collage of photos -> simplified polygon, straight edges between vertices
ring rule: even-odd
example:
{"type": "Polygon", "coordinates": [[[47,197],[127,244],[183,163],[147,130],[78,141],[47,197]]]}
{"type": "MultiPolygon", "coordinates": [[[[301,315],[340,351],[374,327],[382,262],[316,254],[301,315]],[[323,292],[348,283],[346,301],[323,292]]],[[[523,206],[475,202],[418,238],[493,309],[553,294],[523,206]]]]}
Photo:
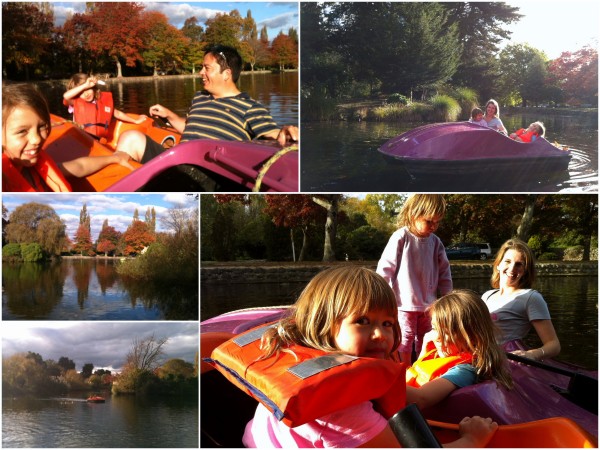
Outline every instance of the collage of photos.
{"type": "Polygon", "coordinates": [[[2,272],[0,448],[292,448],[337,447],[598,448],[598,63],[600,4],[591,0],[456,2],[260,1],[202,2],[2,2],[2,272]]]}

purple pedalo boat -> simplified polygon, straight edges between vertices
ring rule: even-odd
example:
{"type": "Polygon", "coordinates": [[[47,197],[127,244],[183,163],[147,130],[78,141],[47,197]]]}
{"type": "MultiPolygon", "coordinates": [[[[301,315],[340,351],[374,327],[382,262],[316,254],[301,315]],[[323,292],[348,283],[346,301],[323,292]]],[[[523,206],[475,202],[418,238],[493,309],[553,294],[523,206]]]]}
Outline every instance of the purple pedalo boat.
{"type": "MultiPolygon", "coordinates": [[[[429,420],[450,423],[458,423],[466,416],[478,415],[492,418],[501,425],[519,424],[551,418],[562,417],[572,420],[597,440],[598,432],[598,404],[597,371],[590,371],[574,365],[553,360],[539,362],[518,357],[514,361],[510,353],[509,363],[515,386],[511,391],[490,380],[456,390],[442,402],[421,412],[429,420]]],[[[287,312],[288,306],[246,309],[223,314],[201,322],[201,357],[209,357],[213,348],[231,337],[258,326],[280,319],[287,312]]],[[[215,371],[209,372],[202,361],[201,391],[203,408],[206,403],[211,403],[210,399],[214,392],[219,392],[219,402],[234,404],[236,413],[229,416],[231,430],[238,427],[242,430],[256,408],[256,402],[247,396],[239,394],[238,390],[215,371]],[[227,395],[234,396],[228,400],[227,395]]],[[[505,345],[507,351],[526,348],[518,340],[505,345]]],[[[203,415],[203,428],[211,428],[209,415],[203,415]]]]}
{"type": "Polygon", "coordinates": [[[551,185],[568,179],[568,168],[571,157],[570,151],[559,148],[540,137],[532,143],[517,142],[492,129],[466,122],[453,122],[425,125],[402,134],[384,143],[378,150],[388,161],[400,166],[410,178],[422,184],[431,183],[442,186],[469,191],[512,191],[551,185]]]}

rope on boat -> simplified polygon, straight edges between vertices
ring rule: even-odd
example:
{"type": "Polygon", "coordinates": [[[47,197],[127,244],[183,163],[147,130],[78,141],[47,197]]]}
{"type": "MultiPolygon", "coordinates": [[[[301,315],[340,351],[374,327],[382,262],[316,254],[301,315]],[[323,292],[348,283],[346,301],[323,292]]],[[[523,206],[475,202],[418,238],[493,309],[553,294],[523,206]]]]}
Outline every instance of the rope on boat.
{"type": "Polygon", "coordinates": [[[256,179],[255,185],[252,191],[255,192],[259,192],[261,187],[262,181],[267,172],[276,161],[284,155],[290,152],[294,151],[298,151],[298,145],[291,145],[293,146],[286,147],[280,150],[273,155],[271,157],[261,168],[256,179]]]}

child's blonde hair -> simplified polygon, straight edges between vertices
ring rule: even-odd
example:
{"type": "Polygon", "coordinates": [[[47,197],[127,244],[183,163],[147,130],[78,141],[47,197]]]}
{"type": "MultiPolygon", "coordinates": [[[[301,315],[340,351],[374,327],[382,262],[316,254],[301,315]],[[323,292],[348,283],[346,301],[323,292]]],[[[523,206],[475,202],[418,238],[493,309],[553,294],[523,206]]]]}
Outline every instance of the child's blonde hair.
{"type": "Polygon", "coordinates": [[[2,128],[4,130],[8,116],[18,107],[26,107],[30,108],[45,122],[48,135],[51,130],[51,119],[48,104],[46,99],[36,86],[28,83],[4,84],[2,87],[2,128]]]}
{"type": "MultiPolygon", "coordinates": [[[[87,79],[91,76],[84,73],[77,73],[72,76],[68,82],[67,87],[67,91],[72,89],[86,82],[87,79]]],[[[97,84],[92,88],[94,91],[94,98],[97,100],[100,96],[100,90],[97,84]]]]}
{"type": "Polygon", "coordinates": [[[538,121],[531,123],[530,126],[533,125],[536,127],[538,136],[542,138],[545,134],[545,127],[543,123],[544,122],[538,121]]]}
{"type": "Polygon", "coordinates": [[[507,366],[507,360],[504,350],[497,343],[496,338],[500,333],[490,317],[489,311],[484,301],[475,292],[468,290],[455,290],[435,301],[429,308],[429,313],[432,319],[432,324],[438,333],[443,351],[447,351],[454,347],[459,353],[464,352],[470,353],[474,356],[472,363],[480,380],[494,380],[510,389],[513,385],[512,378],[507,366]]]}
{"type": "Polygon", "coordinates": [[[506,251],[511,250],[518,251],[524,260],[523,275],[519,278],[517,287],[520,289],[527,289],[532,288],[535,282],[536,278],[535,258],[533,253],[525,242],[516,238],[508,240],[502,245],[497,254],[493,264],[493,272],[491,278],[491,286],[496,289],[500,287],[499,283],[500,275],[498,268],[504,257],[506,251]]]}
{"type": "MultiPolygon", "coordinates": [[[[334,342],[342,320],[353,314],[364,314],[373,310],[382,310],[397,319],[397,304],[393,291],[384,279],[373,271],[363,267],[345,265],[326,269],[319,273],[308,283],[291,309],[288,316],[280,320],[276,327],[270,329],[263,335],[262,346],[266,353],[264,359],[277,353],[292,344],[296,344],[326,351],[340,351],[334,342]]],[[[396,319],[393,326],[394,338],[392,354],[400,344],[400,329],[396,319]]]]}
{"type": "Polygon", "coordinates": [[[442,195],[438,194],[414,194],[407,199],[400,212],[397,219],[397,224],[398,228],[406,226],[412,229],[416,220],[421,217],[442,217],[445,215],[446,207],[446,203],[442,195]]]}

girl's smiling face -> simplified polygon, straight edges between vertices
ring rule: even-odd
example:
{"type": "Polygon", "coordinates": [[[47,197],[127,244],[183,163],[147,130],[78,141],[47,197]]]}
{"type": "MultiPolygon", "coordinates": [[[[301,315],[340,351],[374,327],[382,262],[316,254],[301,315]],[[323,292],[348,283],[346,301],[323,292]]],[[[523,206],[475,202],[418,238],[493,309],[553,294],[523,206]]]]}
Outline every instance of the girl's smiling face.
{"type": "Polygon", "coordinates": [[[8,115],[5,119],[2,137],[2,144],[3,150],[15,165],[23,167],[31,167],[37,163],[39,153],[43,144],[47,138],[49,133],[49,124],[44,121],[32,108],[23,105],[15,107],[8,115]]]}
{"type": "Polygon", "coordinates": [[[373,310],[363,315],[359,314],[352,314],[343,319],[339,325],[335,338],[335,342],[340,351],[349,355],[382,359],[388,359],[394,343],[394,326],[398,318],[389,314],[383,310],[373,310]]]}
{"type": "Polygon", "coordinates": [[[512,249],[508,249],[504,254],[502,259],[497,268],[500,276],[500,286],[515,288],[518,288],[521,279],[525,273],[525,261],[523,256],[519,251],[512,249]]]}

